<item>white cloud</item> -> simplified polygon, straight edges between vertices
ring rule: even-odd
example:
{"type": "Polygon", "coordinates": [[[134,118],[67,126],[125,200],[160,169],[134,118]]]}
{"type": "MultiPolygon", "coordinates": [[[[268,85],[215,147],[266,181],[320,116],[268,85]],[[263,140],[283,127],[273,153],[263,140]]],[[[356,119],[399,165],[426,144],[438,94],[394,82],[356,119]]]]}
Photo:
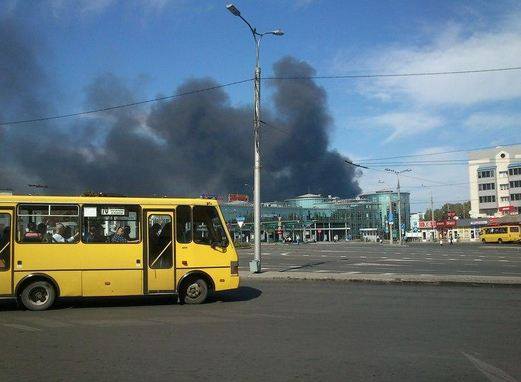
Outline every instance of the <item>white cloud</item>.
{"type": "MultiPolygon", "coordinates": [[[[452,24],[438,29],[446,31],[433,39],[430,43],[419,46],[402,46],[380,49],[366,58],[372,70],[387,73],[410,73],[452,71],[521,66],[521,15],[517,14],[506,19],[492,30],[467,30],[461,26],[452,24]]],[[[521,78],[520,71],[419,77],[383,78],[368,84],[364,81],[362,91],[381,99],[387,96],[392,99],[402,96],[419,103],[440,105],[445,104],[469,105],[481,102],[516,99],[521,97],[521,78]]]]}
{"type": "Polygon", "coordinates": [[[388,142],[397,139],[422,133],[438,127],[442,126],[444,122],[440,117],[419,112],[395,112],[391,113],[387,113],[366,119],[363,123],[372,126],[391,129],[391,134],[386,138],[384,142],[388,142]]]}
{"type": "Polygon", "coordinates": [[[465,120],[465,126],[474,129],[481,131],[488,130],[513,129],[518,128],[516,129],[521,129],[521,114],[517,113],[513,114],[499,113],[491,113],[481,112],[472,114],[465,120]]]}

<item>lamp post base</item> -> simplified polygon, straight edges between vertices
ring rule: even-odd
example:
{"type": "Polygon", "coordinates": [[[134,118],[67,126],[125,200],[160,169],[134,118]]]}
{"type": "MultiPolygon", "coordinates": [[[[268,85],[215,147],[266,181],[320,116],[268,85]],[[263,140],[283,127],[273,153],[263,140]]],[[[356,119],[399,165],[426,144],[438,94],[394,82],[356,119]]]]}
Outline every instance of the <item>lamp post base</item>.
{"type": "Polygon", "coordinates": [[[250,272],[252,273],[261,273],[261,262],[258,260],[253,260],[249,262],[250,272]]]}

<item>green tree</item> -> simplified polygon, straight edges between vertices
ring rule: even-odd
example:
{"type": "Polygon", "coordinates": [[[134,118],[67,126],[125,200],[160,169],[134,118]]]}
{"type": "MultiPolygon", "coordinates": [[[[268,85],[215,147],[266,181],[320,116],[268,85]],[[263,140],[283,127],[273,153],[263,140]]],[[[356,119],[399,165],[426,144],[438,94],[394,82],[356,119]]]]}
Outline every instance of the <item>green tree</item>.
{"type": "MultiPolygon", "coordinates": [[[[446,220],[448,217],[448,212],[450,211],[455,212],[456,216],[461,219],[470,217],[469,213],[470,211],[470,200],[463,203],[446,203],[440,208],[434,210],[434,220],[446,220]]],[[[427,209],[424,215],[424,220],[431,220],[431,210],[427,209]]]]}

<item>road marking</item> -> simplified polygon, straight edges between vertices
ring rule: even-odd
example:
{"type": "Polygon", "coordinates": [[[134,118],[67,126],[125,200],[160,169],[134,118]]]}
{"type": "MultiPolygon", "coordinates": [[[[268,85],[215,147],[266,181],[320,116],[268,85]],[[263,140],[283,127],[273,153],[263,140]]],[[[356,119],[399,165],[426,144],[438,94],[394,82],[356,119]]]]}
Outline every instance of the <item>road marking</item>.
{"type": "Polygon", "coordinates": [[[450,261],[455,261],[458,259],[452,258],[447,259],[450,261]]]}
{"type": "Polygon", "coordinates": [[[472,261],[479,262],[484,261],[481,259],[475,259],[472,261]]]}
{"type": "Polygon", "coordinates": [[[499,262],[511,262],[508,260],[501,260],[500,258],[499,262]]]}
{"type": "Polygon", "coordinates": [[[279,254],[282,256],[288,256],[289,253],[287,252],[279,254]]]}
{"type": "Polygon", "coordinates": [[[39,331],[41,331],[41,329],[35,328],[30,326],[19,324],[1,324],[4,326],[21,330],[26,331],[34,332],[39,331]]]}
{"type": "Polygon", "coordinates": [[[387,259],[389,257],[379,257],[382,259],[387,259]]]}
{"type": "Polygon", "coordinates": [[[321,255],[322,258],[327,258],[327,256],[325,255],[321,255]]]}
{"type": "Polygon", "coordinates": [[[342,254],[341,258],[347,258],[347,256],[343,255],[342,254]]]}
{"type": "Polygon", "coordinates": [[[404,265],[397,264],[393,264],[377,263],[357,263],[355,264],[351,264],[354,266],[373,266],[386,268],[387,267],[399,267],[404,265]]]}
{"type": "Polygon", "coordinates": [[[489,381],[494,382],[516,382],[516,380],[501,369],[498,368],[466,353],[462,351],[462,353],[473,365],[477,369],[484,375],[486,376],[489,381]]]}
{"type": "Polygon", "coordinates": [[[362,272],[356,271],[352,271],[348,272],[342,272],[345,274],[359,274],[362,272]]]}
{"type": "Polygon", "coordinates": [[[368,258],[365,256],[360,256],[360,258],[364,259],[368,258]]]}

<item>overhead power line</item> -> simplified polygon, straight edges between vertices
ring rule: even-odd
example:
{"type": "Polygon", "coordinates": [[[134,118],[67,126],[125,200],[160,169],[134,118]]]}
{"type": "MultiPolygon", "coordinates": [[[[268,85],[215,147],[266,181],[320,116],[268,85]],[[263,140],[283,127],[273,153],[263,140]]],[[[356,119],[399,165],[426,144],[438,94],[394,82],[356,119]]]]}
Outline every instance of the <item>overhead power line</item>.
{"type": "Polygon", "coordinates": [[[426,72],[404,73],[371,74],[332,75],[302,76],[270,76],[262,78],[265,80],[299,80],[322,79],[347,79],[370,78],[402,77],[432,76],[469,74],[480,73],[500,72],[521,70],[521,66],[514,67],[492,68],[477,69],[473,70],[449,71],[426,72]]]}
{"type": "Polygon", "coordinates": [[[180,93],[133,102],[124,104],[120,104],[97,109],[88,110],[77,112],[29,119],[8,121],[6,122],[0,122],[0,126],[17,125],[27,123],[48,121],[91,114],[132,107],[145,104],[187,96],[209,91],[240,84],[252,81],[254,79],[246,79],[205,88],[197,89],[180,93]]]}
{"type": "MultiPolygon", "coordinates": [[[[252,78],[236,81],[214,86],[161,97],[154,98],[123,104],[114,105],[101,108],[69,113],[58,114],[56,115],[24,119],[19,119],[10,121],[0,122],[0,126],[9,126],[21,124],[61,119],[103,112],[131,107],[191,95],[253,81],[252,78]]],[[[487,68],[471,70],[451,71],[428,72],[408,73],[366,74],[338,75],[299,76],[278,76],[265,77],[261,80],[301,80],[324,79],[354,79],[396,77],[431,76],[452,75],[458,75],[478,73],[503,72],[521,70],[521,65],[515,67],[487,68]]]]}
{"type": "Polygon", "coordinates": [[[521,145],[521,141],[516,143],[512,143],[499,145],[478,147],[466,149],[459,149],[443,151],[431,152],[433,153],[414,154],[395,156],[389,157],[371,158],[367,158],[358,160],[358,162],[369,162],[386,160],[391,159],[407,158],[418,157],[432,156],[453,153],[458,153],[465,152],[482,150],[487,149],[492,149],[498,147],[506,147],[518,145],[521,145]]]}

